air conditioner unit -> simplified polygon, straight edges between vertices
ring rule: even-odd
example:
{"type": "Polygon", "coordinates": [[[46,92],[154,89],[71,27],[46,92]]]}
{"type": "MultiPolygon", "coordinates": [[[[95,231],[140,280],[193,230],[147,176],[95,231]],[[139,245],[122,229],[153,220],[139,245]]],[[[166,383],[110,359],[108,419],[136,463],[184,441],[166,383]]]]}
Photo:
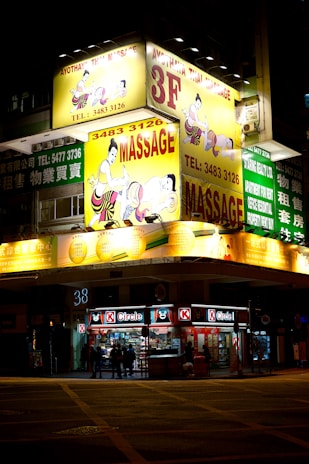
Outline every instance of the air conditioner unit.
{"type": "Polygon", "coordinates": [[[250,122],[243,124],[243,133],[246,134],[258,132],[258,124],[255,122],[250,122]]]}
{"type": "Polygon", "coordinates": [[[53,141],[47,141],[42,144],[42,149],[44,150],[48,150],[53,148],[53,141]]]}
{"type": "Polygon", "coordinates": [[[76,143],[76,139],[72,137],[68,136],[64,138],[64,141],[66,145],[76,144],[74,143],[76,143]]]}
{"type": "Polygon", "coordinates": [[[33,144],[32,147],[32,152],[35,153],[41,151],[42,151],[42,144],[40,143],[36,143],[38,144],[33,144]]]}
{"type": "Polygon", "coordinates": [[[56,148],[64,146],[64,138],[58,138],[60,139],[55,139],[54,142],[54,147],[56,148]]]}

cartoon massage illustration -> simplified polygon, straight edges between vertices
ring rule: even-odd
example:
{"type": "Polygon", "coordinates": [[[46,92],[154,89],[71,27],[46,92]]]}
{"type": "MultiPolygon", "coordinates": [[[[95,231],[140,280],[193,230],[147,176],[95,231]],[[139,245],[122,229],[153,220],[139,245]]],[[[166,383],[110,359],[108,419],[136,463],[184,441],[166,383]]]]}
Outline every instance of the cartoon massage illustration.
{"type": "Polygon", "coordinates": [[[104,106],[107,102],[109,100],[113,100],[119,97],[123,98],[125,97],[127,93],[126,84],[126,79],[121,79],[114,89],[112,89],[108,96],[108,92],[106,88],[102,86],[97,87],[94,92],[94,96],[92,102],[92,106],[95,106],[98,102],[102,105],[104,106]]]}
{"type": "Polygon", "coordinates": [[[108,91],[105,86],[95,84],[93,81],[90,87],[85,86],[90,74],[89,70],[84,70],[82,78],[77,83],[75,89],[71,89],[72,97],[72,102],[73,106],[71,110],[71,113],[76,110],[85,108],[87,104],[94,106],[99,103],[103,106],[110,100],[114,100],[119,97],[123,98],[127,95],[126,80],[122,79],[108,91]]]}
{"type": "Polygon", "coordinates": [[[126,190],[129,184],[129,178],[125,167],[123,166],[123,177],[112,177],[111,168],[115,161],[118,153],[118,145],[115,139],[111,138],[106,159],[102,161],[99,167],[97,178],[91,177],[88,181],[93,190],[91,198],[91,205],[94,213],[88,225],[91,228],[96,222],[107,221],[113,219],[116,202],[120,202],[120,215],[123,219],[127,204],[127,199],[126,190]]]}
{"type": "Polygon", "coordinates": [[[135,217],[141,223],[145,217],[154,214],[158,214],[165,209],[170,213],[174,212],[176,210],[178,202],[177,195],[175,187],[176,179],[174,174],[167,174],[162,177],[156,176],[152,177],[146,182],[142,184],[136,181],[131,182],[128,188],[127,193],[129,202],[126,209],[125,218],[128,219],[134,211],[135,217]]]}
{"type": "Polygon", "coordinates": [[[76,85],[76,88],[71,90],[72,95],[72,102],[73,106],[71,110],[71,114],[75,110],[84,108],[87,104],[89,98],[90,98],[94,91],[94,82],[91,87],[86,87],[86,83],[90,75],[90,72],[86,69],[83,73],[82,79],[79,80],[76,85]]]}
{"type": "Polygon", "coordinates": [[[207,119],[203,121],[199,119],[198,113],[202,106],[202,101],[199,93],[197,93],[194,102],[190,105],[189,110],[183,109],[183,113],[185,116],[185,124],[184,122],[185,130],[187,135],[183,141],[185,143],[189,143],[195,145],[199,145],[203,136],[204,140],[204,150],[207,151],[211,149],[214,156],[217,157],[221,151],[222,156],[229,156],[232,161],[234,159],[233,140],[222,134],[216,135],[214,131],[209,129],[207,119]]]}
{"type": "Polygon", "coordinates": [[[155,176],[151,177],[148,181],[143,184],[137,181],[130,182],[126,168],[123,166],[123,177],[113,177],[111,173],[111,167],[114,163],[117,157],[118,151],[118,145],[115,139],[111,138],[106,159],[101,162],[98,171],[97,177],[92,176],[87,180],[93,191],[91,197],[91,205],[94,213],[87,226],[92,227],[96,222],[109,221],[114,217],[116,204],[120,204],[120,220],[129,219],[134,211],[135,217],[141,223],[146,216],[153,214],[159,214],[165,207],[169,213],[176,211],[178,201],[177,194],[175,190],[176,179],[174,174],[167,174],[163,177],[155,176]]]}

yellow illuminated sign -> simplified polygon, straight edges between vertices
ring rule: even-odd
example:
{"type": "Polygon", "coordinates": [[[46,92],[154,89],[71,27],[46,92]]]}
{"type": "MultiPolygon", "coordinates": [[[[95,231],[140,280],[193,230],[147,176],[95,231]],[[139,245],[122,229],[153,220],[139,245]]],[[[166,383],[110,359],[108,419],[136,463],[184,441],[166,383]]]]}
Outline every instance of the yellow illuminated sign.
{"type": "Polygon", "coordinates": [[[57,237],[46,237],[46,238],[27,240],[14,242],[4,243],[0,246],[0,273],[7,273],[40,270],[57,267],[56,259],[57,249],[57,237]]]}
{"type": "Polygon", "coordinates": [[[53,117],[52,128],[58,128],[81,123],[129,111],[146,105],[146,83],[145,46],[142,42],[114,49],[110,51],[61,68],[54,77],[53,88],[53,117]]]}
{"type": "Polygon", "coordinates": [[[87,227],[91,227],[95,230],[103,229],[108,221],[116,220],[122,225],[124,220],[129,220],[134,224],[145,223],[145,217],[158,214],[162,221],[178,220],[180,216],[180,199],[179,144],[179,125],[175,123],[167,123],[157,118],[153,118],[89,133],[89,141],[85,145],[85,173],[84,196],[85,222],[87,227]]]}
{"type": "Polygon", "coordinates": [[[204,182],[203,181],[183,174],[182,179],[182,220],[190,220],[195,213],[202,220],[209,222],[220,222],[224,221],[229,223],[229,227],[234,228],[240,226],[244,220],[244,210],[243,197],[240,193],[223,188],[217,185],[204,182]]]}
{"type": "Polygon", "coordinates": [[[73,234],[65,234],[54,237],[0,244],[0,274],[6,274],[24,271],[37,271],[45,269],[72,267],[137,260],[147,260],[165,257],[186,256],[223,260],[272,269],[299,273],[309,275],[309,249],[305,247],[283,243],[277,240],[243,232],[227,233],[226,229],[215,224],[195,221],[174,221],[164,224],[156,223],[130,227],[122,227],[115,229],[73,234]]]}
{"type": "Polygon", "coordinates": [[[228,189],[242,193],[241,136],[241,126],[236,122],[235,113],[235,103],[240,100],[240,94],[233,87],[229,86],[175,55],[151,43],[147,43],[146,57],[147,61],[147,101],[148,105],[180,119],[180,143],[181,169],[182,173],[195,177],[228,189]]]}

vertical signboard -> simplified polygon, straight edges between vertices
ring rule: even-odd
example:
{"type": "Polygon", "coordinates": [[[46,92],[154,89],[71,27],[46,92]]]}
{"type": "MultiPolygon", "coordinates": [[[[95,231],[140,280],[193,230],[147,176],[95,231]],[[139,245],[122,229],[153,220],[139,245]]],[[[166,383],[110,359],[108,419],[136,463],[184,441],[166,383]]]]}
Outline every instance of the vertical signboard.
{"type": "Polygon", "coordinates": [[[275,230],[275,168],[274,164],[270,159],[270,154],[258,147],[252,147],[252,149],[243,150],[242,160],[243,164],[244,199],[245,221],[247,225],[245,230],[253,230],[260,235],[264,235],[266,232],[275,230]]]}
{"type": "Polygon", "coordinates": [[[260,235],[265,235],[285,241],[300,244],[304,244],[306,235],[306,224],[304,207],[303,190],[302,159],[298,157],[273,163],[270,159],[270,153],[256,146],[243,150],[243,171],[245,215],[246,231],[250,231],[260,235]]]}
{"type": "Polygon", "coordinates": [[[302,160],[299,156],[288,160],[281,161],[276,163],[276,175],[275,179],[276,193],[276,230],[280,231],[281,237],[288,241],[293,241],[304,245],[306,236],[306,225],[305,210],[303,194],[303,173],[302,160]]]}

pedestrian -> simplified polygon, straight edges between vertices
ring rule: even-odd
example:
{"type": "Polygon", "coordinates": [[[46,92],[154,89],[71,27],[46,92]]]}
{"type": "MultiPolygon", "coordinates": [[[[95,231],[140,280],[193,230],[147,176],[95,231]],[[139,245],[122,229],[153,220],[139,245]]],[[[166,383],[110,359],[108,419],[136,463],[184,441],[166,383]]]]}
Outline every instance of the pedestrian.
{"type": "Polygon", "coordinates": [[[123,373],[124,377],[127,377],[128,359],[128,351],[125,345],[124,347],[123,345],[122,350],[122,356],[123,360],[122,361],[123,369],[123,373]]]}
{"type": "Polygon", "coordinates": [[[205,343],[202,348],[203,348],[203,351],[205,359],[205,363],[209,364],[210,360],[211,362],[212,357],[208,347],[205,343]]]}
{"type": "Polygon", "coordinates": [[[112,377],[113,379],[115,374],[116,368],[116,348],[114,344],[112,347],[109,355],[111,368],[112,370],[112,377]]]}
{"type": "Polygon", "coordinates": [[[194,349],[191,341],[189,341],[186,346],[184,352],[184,360],[183,369],[187,377],[193,374],[194,360],[194,349]]]}
{"type": "Polygon", "coordinates": [[[206,372],[209,376],[210,374],[210,362],[212,358],[210,351],[207,345],[205,343],[202,348],[203,348],[204,357],[205,359],[206,368],[206,372]]]}
{"type": "Polygon", "coordinates": [[[126,353],[126,365],[129,371],[129,376],[132,376],[133,374],[133,368],[136,357],[135,351],[131,343],[130,342],[129,347],[126,353]]]}
{"type": "Polygon", "coordinates": [[[92,373],[91,378],[96,378],[96,366],[97,354],[95,349],[93,345],[91,345],[90,352],[90,357],[89,355],[91,370],[92,373]]]}
{"type": "Polygon", "coordinates": [[[110,357],[112,369],[112,378],[114,378],[116,372],[118,378],[122,378],[121,369],[121,364],[123,360],[123,357],[121,347],[119,343],[118,344],[113,346],[111,351],[110,353],[110,357]]]}
{"type": "Polygon", "coordinates": [[[186,346],[185,349],[184,355],[185,357],[185,362],[188,363],[192,363],[193,366],[194,362],[194,348],[191,341],[189,341],[186,346]]]}

